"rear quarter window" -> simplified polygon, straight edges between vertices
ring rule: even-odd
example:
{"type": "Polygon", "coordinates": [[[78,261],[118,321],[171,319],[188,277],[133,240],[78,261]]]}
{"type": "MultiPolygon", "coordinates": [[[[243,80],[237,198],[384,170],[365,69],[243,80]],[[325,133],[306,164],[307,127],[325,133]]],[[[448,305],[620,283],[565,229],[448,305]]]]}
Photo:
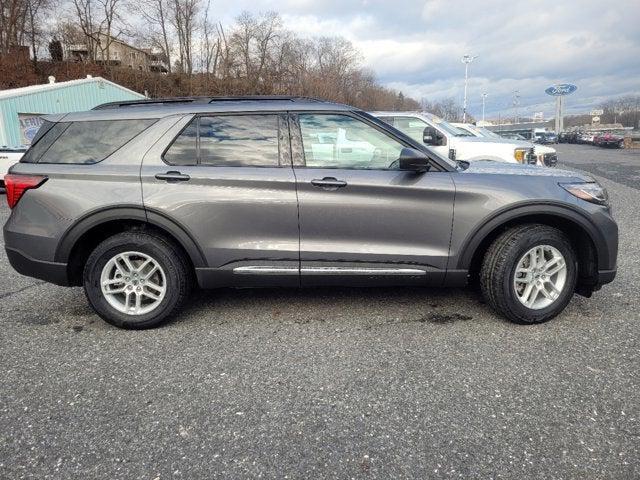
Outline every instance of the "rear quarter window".
{"type": "Polygon", "coordinates": [[[75,122],[61,122],[52,125],[27,152],[23,161],[29,163],[66,164],[92,164],[102,161],[131,140],[156,121],[155,119],[137,119],[133,120],[110,120],[75,122]]]}

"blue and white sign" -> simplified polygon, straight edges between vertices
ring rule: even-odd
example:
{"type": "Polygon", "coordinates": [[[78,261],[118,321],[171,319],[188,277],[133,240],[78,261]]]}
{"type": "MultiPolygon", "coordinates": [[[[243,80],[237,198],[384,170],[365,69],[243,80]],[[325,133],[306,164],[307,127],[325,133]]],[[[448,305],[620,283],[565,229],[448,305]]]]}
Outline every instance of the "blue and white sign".
{"type": "Polygon", "coordinates": [[[564,96],[573,93],[577,90],[577,86],[572,84],[559,84],[548,87],[544,92],[552,96],[564,96]]]}

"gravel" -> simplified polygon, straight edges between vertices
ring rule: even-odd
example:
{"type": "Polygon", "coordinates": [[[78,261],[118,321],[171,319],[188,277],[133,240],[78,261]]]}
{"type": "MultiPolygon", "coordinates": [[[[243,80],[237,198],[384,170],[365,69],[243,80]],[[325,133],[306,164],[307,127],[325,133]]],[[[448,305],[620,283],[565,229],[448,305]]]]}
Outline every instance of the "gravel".
{"type": "MultiPolygon", "coordinates": [[[[91,312],[81,289],[64,289],[17,275],[10,267],[2,250],[0,261],[0,478],[76,479],[263,478],[460,478],[631,479],[640,477],[640,387],[639,383],[640,299],[640,223],[635,206],[640,205],[640,182],[629,179],[640,174],[640,152],[605,150],[587,146],[558,145],[561,165],[592,172],[609,190],[621,232],[618,278],[590,299],[576,296],[562,316],[546,324],[526,327],[511,324],[493,314],[473,290],[406,289],[221,290],[196,294],[180,320],[158,330],[122,331],[105,324],[91,312]]],[[[4,222],[9,210],[0,208],[0,221],[4,222]]]]}

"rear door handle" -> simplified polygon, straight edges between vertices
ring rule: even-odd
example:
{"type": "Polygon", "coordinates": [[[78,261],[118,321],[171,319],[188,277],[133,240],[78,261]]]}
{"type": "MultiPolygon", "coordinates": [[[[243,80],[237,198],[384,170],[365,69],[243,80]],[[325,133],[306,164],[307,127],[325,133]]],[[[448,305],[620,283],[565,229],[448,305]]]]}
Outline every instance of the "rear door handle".
{"type": "Polygon", "coordinates": [[[162,180],[169,182],[173,182],[186,181],[190,180],[190,176],[186,174],[183,174],[177,171],[169,171],[165,173],[160,173],[155,175],[155,179],[162,180]]]}
{"type": "Polygon", "coordinates": [[[329,190],[334,190],[348,186],[346,181],[338,180],[333,177],[326,177],[322,179],[317,179],[311,180],[311,184],[315,187],[317,187],[329,190]]]}

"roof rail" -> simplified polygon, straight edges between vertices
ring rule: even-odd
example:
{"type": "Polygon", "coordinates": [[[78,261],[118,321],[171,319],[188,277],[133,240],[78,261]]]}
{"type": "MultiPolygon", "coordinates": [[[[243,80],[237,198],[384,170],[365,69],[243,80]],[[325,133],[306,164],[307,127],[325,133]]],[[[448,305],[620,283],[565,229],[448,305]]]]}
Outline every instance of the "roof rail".
{"type": "Polygon", "coordinates": [[[184,104],[188,103],[193,104],[205,104],[228,101],[230,102],[253,101],[289,101],[293,102],[297,101],[324,102],[326,101],[312,97],[279,95],[246,95],[244,96],[201,96],[146,99],[116,102],[112,102],[101,104],[93,108],[93,110],[113,109],[127,107],[155,105],[167,105],[184,104]]]}

